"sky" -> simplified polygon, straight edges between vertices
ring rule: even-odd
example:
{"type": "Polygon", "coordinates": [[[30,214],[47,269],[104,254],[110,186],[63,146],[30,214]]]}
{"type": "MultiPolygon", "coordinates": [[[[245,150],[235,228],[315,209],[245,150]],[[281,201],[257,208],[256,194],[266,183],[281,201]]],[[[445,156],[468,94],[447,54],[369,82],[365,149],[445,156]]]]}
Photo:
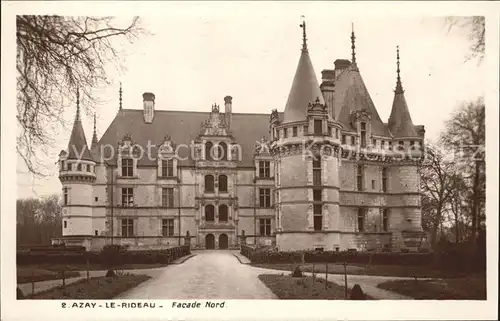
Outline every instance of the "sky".
{"type": "MultiPolygon", "coordinates": [[[[449,33],[443,17],[408,15],[353,15],[354,10],[338,13],[331,7],[322,7],[289,2],[286,6],[278,3],[244,3],[238,7],[227,5],[215,9],[199,3],[180,4],[175,2],[160,13],[141,16],[142,26],[150,32],[131,44],[115,43],[122,52],[122,63],[127,70],[118,71],[109,66],[109,79],[114,83],[96,92],[103,103],[95,107],[98,138],[102,135],[117,113],[119,82],[123,87],[123,109],[142,109],[142,92],[153,92],[156,97],[155,109],[168,110],[209,111],[213,103],[224,105],[223,97],[230,94],[233,98],[233,112],[268,113],[273,109],[283,111],[299,58],[302,40],[301,15],[305,15],[309,52],[319,83],[322,69],[332,69],[335,59],[351,58],[350,32],[353,24],[356,37],[356,59],[362,76],[382,120],[387,121],[391,109],[396,79],[396,45],[400,47],[402,81],[413,124],[425,125],[427,138],[435,141],[452,111],[463,101],[474,100],[484,95],[486,66],[475,60],[464,62],[470,45],[466,29],[452,29],[449,33]]],[[[69,125],[55,132],[56,144],[49,151],[50,156],[44,160],[50,174],[46,179],[36,179],[30,175],[21,161],[17,161],[17,194],[19,198],[49,195],[62,191],[55,162],[61,149],[66,149],[76,108],[73,103],[66,107],[65,119],[69,125]]],[[[93,120],[89,114],[82,116],[88,143],[92,138],[93,120]]],[[[128,21],[130,16],[119,16],[119,21],[128,21]]]]}

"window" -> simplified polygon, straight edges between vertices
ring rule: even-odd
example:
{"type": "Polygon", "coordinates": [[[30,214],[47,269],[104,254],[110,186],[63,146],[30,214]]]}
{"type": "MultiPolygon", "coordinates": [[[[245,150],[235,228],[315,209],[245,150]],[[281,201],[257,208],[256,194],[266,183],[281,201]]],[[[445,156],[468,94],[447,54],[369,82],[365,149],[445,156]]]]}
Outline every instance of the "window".
{"type": "Polygon", "coordinates": [[[361,122],[361,147],[364,148],[366,147],[367,141],[367,133],[366,124],[365,122],[361,122]]]}
{"type": "Polygon", "coordinates": [[[126,177],[130,177],[133,176],[133,160],[131,159],[122,159],[122,176],[126,177]]]}
{"type": "Polygon", "coordinates": [[[259,219],[260,235],[263,236],[271,236],[271,219],[259,219]]]}
{"type": "Polygon", "coordinates": [[[385,142],[383,139],[381,142],[381,148],[384,149],[385,147],[385,142]]]}
{"type": "Polygon", "coordinates": [[[346,144],[346,135],[342,135],[342,141],[341,139],[342,143],[341,141],[342,144],[346,144]]]}
{"type": "Polygon", "coordinates": [[[219,221],[223,222],[227,222],[228,220],[228,207],[224,204],[223,204],[219,206],[219,221]]]}
{"type": "Polygon", "coordinates": [[[292,135],[293,137],[297,137],[297,126],[293,126],[292,131],[292,135]]]}
{"type": "Polygon", "coordinates": [[[388,231],[389,227],[389,209],[383,209],[382,223],[382,227],[383,231],[388,231]]]}
{"type": "Polygon", "coordinates": [[[98,197],[95,197],[95,202],[98,202],[98,197]]]}
{"type": "Polygon", "coordinates": [[[206,175],[205,178],[205,192],[214,192],[214,176],[212,175],[206,175]]]}
{"type": "Polygon", "coordinates": [[[162,176],[165,177],[170,177],[174,176],[173,171],[173,159],[166,159],[162,160],[162,176]]]}
{"type": "Polygon", "coordinates": [[[86,166],[86,171],[89,172],[91,171],[91,166],[89,165],[86,166]]]}
{"type": "Polygon", "coordinates": [[[404,148],[404,141],[399,141],[398,144],[398,150],[403,150],[404,148]]]}
{"type": "Polygon", "coordinates": [[[259,161],[259,177],[265,178],[269,178],[270,176],[270,162],[268,161],[259,161]]]}
{"type": "Polygon", "coordinates": [[[133,194],[133,188],[122,188],[122,206],[127,207],[133,206],[134,205],[133,194]]]}
{"type": "Polygon", "coordinates": [[[353,145],[354,147],[355,143],[355,137],[353,136],[351,136],[351,145],[353,145]]]}
{"type": "Polygon", "coordinates": [[[207,142],[205,145],[205,160],[213,160],[213,144],[211,142],[207,142]]]}
{"type": "Polygon", "coordinates": [[[377,143],[376,139],[372,139],[372,145],[374,148],[377,144],[376,141],[377,143]]]}
{"type": "Polygon", "coordinates": [[[61,168],[59,169],[63,170],[66,170],[66,161],[61,161],[61,168]]]}
{"type": "Polygon", "coordinates": [[[357,217],[358,225],[358,230],[359,232],[363,232],[364,230],[365,212],[365,209],[361,208],[359,208],[358,211],[358,219],[357,217]]]}
{"type": "Polygon", "coordinates": [[[288,132],[287,134],[288,129],[286,128],[284,128],[283,131],[283,137],[286,138],[287,138],[287,136],[288,132]]]}
{"type": "Polygon", "coordinates": [[[413,150],[415,149],[415,141],[411,140],[410,141],[410,149],[413,150]]]}
{"type": "Polygon", "coordinates": [[[205,207],[205,220],[208,222],[213,222],[215,219],[214,211],[215,209],[213,205],[210,204],[205,207]]]}
{"type": "Polygon", "coordinates": [[[95,230],[95,236],[98,236],[98,230],[95,230]]]}
{"type": "Polygon", "coordinates": [[[171,208],[174,207],[174,189],[172,188],[162,188],[162,206],[165,207],[171,208]]]}
{"type": "Polygon", "coordinates": [[[321,202],[322,200],[322,190],[320,189],[317,189],[313,190],[313,201],[316,202],[321,202]]]}
{"type": "Polygon", "coordinates": [[[218,144],[217,153],[217,160],[227,160],[228,158],[228,154],[227,156],[228,150],[227,145],[223,142],[222,142],[218,144]]]}
{"type": "Polygon", "coordinates": [[[385,168],[382,168],[382,190],[383,192],[387,192],[387,188],[388,186],[387,182],[388,182],[387,168],[383,167],[385,168]]]}
{"type": "Polygon", "coordinates": [[[134,236],[133,219],[122,219],[122,236],[125,237],[132,237],[134,236]]]}
{"type": "Polygon", "coordinates": [[[315,204],[314,206],[313,204],[314,222],[314,230],[319,231],[317,230],[322,230],[322,205],[320,204],[315,204]]]}
{"type": "Polygon", "coordinates": [[[375,180],[372,180],[371,182],[372,190],[375,190],[375,180]]]}
{"type": "Polygon", "coordinates": [[[162,219],[162,235],[163,237],[167,237],[174,236],[174,219],[162,219]]]}
{"type": "Polygon", "coordinates": [[[271,207],[270,196],[270,189],[268,188],[260,188],[259,191],[259,203],[260,207],[271,207]]]}
{"type": "Polygon", "coordinates": [[[68,189],[69,188],[65,187],[63,189],[63,195],[64,205],[68,205],[68,197],[69,199],[68,189]]]}
{"type": "Polygon", "coordinates": [[[77,171],[82,171],[82,164],[79,163],[77,166],[77,171]]]}
{"type": "Polygon", "coordinates": [[[65,219],[64,224],[64,228],[67,228],[67,222],[65,219]]]}
{"type": "Polygon", "coordinates": [[[218,179],[219,191],[222,192],[227,192],[228,190],[228,180],[226,175],[219,175],[218,179]]]}
{"type": "Polygon", "coordinates": [[[339,137],[339,131],[337,127],[335,130],[335,138],[338,139],[339,137]]]}
{"type": "Polygon", "coordinates": [[[317,158],[319,159],[313,160],[313,185],[319,186],[322,185],[321,165],[321,160],[318,155],[317,158]]]}
{"type": "Polygon", "coordinates": [[[303,128],[303,133],[304,131],[303,135],[308,135],[309,131],[309,129],[308,125],[304,125],[303,128]]]}
{"type": "Polygon", "coordinates": [[[331,126],[328,126],[328,135],[331,137],[333,137],[333,130],[331,126]]]}
{"type": "Polygon", "coordinates": [[[322,120],[316,120],[318,119],[314,120],[314,135],[317,136],[321,136],[323,135],[322,124],[323,123],[322,120]]]}
{"type": "Polygon", "coordinates": [[[363,165],[357,165],[357,187],[358,191],[362,191],[364,188],[363,184],[363,180],[364,170],[363,165]]]}

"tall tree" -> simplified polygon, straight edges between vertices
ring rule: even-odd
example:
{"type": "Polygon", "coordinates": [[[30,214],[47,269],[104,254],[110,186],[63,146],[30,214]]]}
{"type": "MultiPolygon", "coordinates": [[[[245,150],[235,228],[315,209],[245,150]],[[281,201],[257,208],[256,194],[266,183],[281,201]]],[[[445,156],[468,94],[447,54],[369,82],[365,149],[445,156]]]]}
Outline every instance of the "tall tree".
{"type": "Polygon", "coordinates": [[[17,242],[18,246],[27,245],[42,244],[49,245],[52,238],[61,236],[62,232],[61,215],[61,208],[58,195],[53,195],[39,199],[35,198],[21,199],[17,199],[17,242]]]}
{"type": "Polygon", "coordinates": [[[107,77],[109,66],[121,67],[116,40],[132,41],[144,31],[139,27],[139,21],[137,16],[124,26],[120,25],[114,17],[76,17],[19,15],[16,19],[17,57],[16,61],[17,75],[17,119],[19,128],[17,138],[17,153],[24,161],[29,171],[37,175],[44,175],[40,154],[53,144],[53,134],[54,124],[64,124],[62,114],[69,97],[74,97],[78,88],[83,101],[82,105],[88,111],[92,109],[98,101],[92,90],[101,85],[110,83],[107,77]]]}
{"type": "Polygon", "coordinates": [[[471,16],[469,17],[447,17],[446,20],[449,30],[456,28],[461,28],[467,30],[468,35],[468,39],[470,42],[470,53],[466,57],[467,60],[475,58],[479,58],[480,63],[484,57],[485,53],[485,16],[471,16]]]}
{"type": "Polygon", "coordinates": [[[444,219],[443,215],[445,210],[452,195],[453,189],[455,170],[454,163],[445,158],[446,152],[443,152],[440,147],[427,142],[425,158],[420,171],[420,182],[422,191],[424,195],[422,200],[423,210],[423,218],[431,232],[431,244],[434,248],[438,240],[437,236],[440,226],[444,219]]]}
{"type": "Polygon", "coordinates": [[[446,128],[440,138],[441,142],[454,152],[454,162],[460,170],[470,192],[469,199],[471,218],[471,244],[475,244],[477,232],[485,218],[484,212],[485,206],[485,182],[486,177],[485,158],[485,109],[484,100],[481,98],[475,101],[464,103],[457,108],[451,118],[446,123],[446,128]]]}

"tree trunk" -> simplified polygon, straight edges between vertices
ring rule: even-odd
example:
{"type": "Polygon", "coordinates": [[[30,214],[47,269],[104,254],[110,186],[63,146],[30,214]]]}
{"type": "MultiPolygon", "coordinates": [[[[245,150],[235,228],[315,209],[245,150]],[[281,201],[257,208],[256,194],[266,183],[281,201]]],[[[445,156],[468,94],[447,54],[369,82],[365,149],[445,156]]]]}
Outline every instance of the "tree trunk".
{"type": "Polygon", "coordinates": [[[431,242],[432,249],[435,249],[435,247],[437,243],[437,233],[440,226],[441,216],[441,209],[439,204],[436,212],[436,215],[434,219],[432,228],[431,233],[431,242]]]}

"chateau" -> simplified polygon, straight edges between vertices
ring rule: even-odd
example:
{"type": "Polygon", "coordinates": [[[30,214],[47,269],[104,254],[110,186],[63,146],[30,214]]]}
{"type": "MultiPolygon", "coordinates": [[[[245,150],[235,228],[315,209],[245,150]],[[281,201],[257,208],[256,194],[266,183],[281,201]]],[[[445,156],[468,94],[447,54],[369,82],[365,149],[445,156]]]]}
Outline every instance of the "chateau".
{"type": "Polygon", "coordinates": [[[354,31],[351,36],[352,47],[351,60],[336,59],[333,69],[322,70],[322,81],[319,85],[307,48],[306,27],[304,21],[302,47],[294,79],[283,112],[274,109],[268,114],[238,113],[231,96],[224,97],[224,112],[215,104],[206,112],[169,111],[157,107],[165,104],[152,93],[143,93],[143,106],[139,109],[122,108],[121,87],[119,108],[114,119],[100,139],[96,136],[95,121],[92,140],[89,146],[81,123],[78,99],[76,117],[67,150],[60,153],[59,162],[63,196],[63,241],[67,244],[79,244],[96,251],[106,244],[125,244],[135,248],[159,248],[189,243],[193,248],[221,249],[238,247],[241,243],[274,246],[283,251],[303,249],[332,250],[416,250],[422,241],[419,177],[419,166],[423,152],[424,126],[412,124],[400,76],[399,48],[397,52],[396,84],[391,114],[387,122],[382,121],[367,90],[356,61],[354,31]]]}

